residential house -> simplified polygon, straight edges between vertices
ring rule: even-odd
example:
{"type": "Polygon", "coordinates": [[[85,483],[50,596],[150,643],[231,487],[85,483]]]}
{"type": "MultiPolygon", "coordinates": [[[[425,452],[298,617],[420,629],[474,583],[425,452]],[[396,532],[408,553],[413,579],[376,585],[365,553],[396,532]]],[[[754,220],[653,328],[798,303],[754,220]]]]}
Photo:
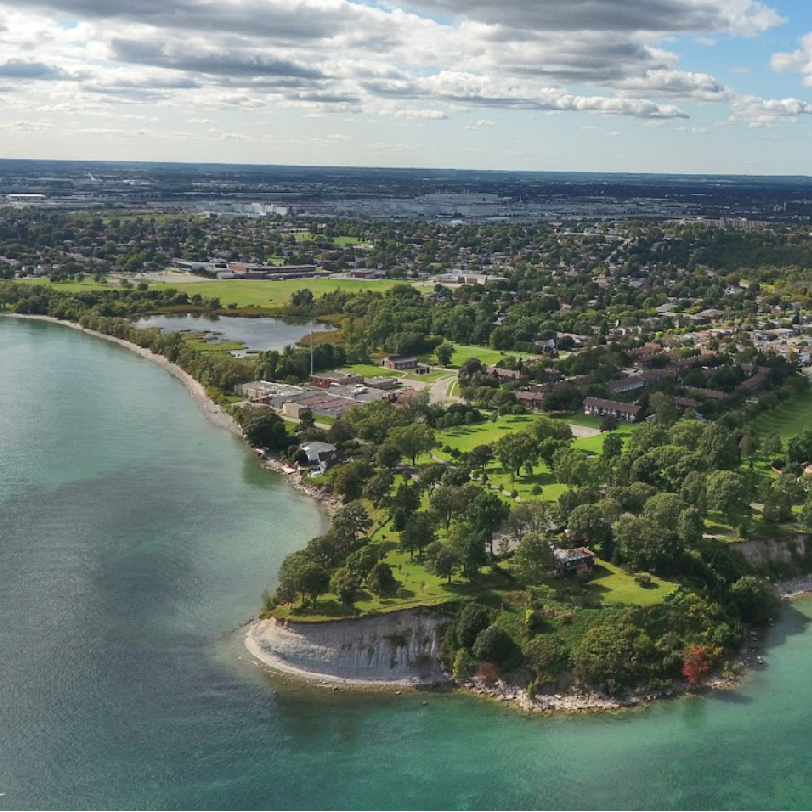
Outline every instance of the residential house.
{"type": "Polygon", "coordinates": [[[641,411],[641,407],[637,405],[593,397],[589,397],[584,400],[583,406],[585,413],[598,416],[607,417],[612,417],[630,422],[634,422],[639,418],[641,411]]]}

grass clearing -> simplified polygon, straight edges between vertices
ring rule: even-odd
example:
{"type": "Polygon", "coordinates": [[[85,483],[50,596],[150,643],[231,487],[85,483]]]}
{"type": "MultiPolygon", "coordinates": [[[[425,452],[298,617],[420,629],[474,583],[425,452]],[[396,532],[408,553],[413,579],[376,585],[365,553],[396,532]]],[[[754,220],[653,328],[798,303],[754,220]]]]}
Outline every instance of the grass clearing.
{"type": "Polygon", "coordinates": [[[524,358],[539,358],[533,354],[516,352],[504,352],[492,349],[486,346],[457,344],[453,343],[454,351],[451,362],[452,366],[458,368],[467,360],[471,358],[478,358],[482,363],[487,365],[496,363],[501,359],[505,357],[524,358]]]}
{"type": "Polygon", "coordinates": [[[633,576],[614,565],[597,558],[594,577],[587,583],[587,588],[591,591],[597,591],[603,603],[648,606],[660,603],[678,587],[677,582],[650,575],[651,581],[650,586],[642,586],[636,582],[633,576]]]}
{"type": "Polygon", "coordinates": [[[812,427],[812,388],[811,388],[774,408],[759,415],[753,422],[753,427],[762,439],[775,432],[785,441],[799,434],[812,427]]]}

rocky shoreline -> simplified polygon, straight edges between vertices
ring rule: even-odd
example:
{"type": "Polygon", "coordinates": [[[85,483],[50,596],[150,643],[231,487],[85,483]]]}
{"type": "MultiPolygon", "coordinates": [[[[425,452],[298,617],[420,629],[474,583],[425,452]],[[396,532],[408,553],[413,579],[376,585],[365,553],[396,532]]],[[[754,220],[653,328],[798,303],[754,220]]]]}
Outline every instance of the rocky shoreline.
{"type": "MultiPolygon", "coordinates": [[[[480,697],[510,704],[527,713],[562,712],[604,712],[643,706],[654,700],[668,698],[706,689],[730,690],[738,684],[740,677],[713,676],[696,689],[685,683],[678,683],[666,689],[635,692],[624,697],[612,697],[599,692],[580,694],[539,694],[531,699],[522,685],[501,680],[491,684],[478,676],[459,680],[435,680],[429,684],[450,684],[480,697]]],[[[41,315],[0,313],[3,317],[43,321],[67,327],[116,344],[158,364],[183,383],[205,415],[211,422],[242,438],[242,432],[236,421],[209,397],[200,383],[181,368],[164,357],[129,341],[95,331],[72,322],[41,315]]],[[[353,688],[374,685],[380,688],[401,689],[406,685],[418,684],[410,681],[378,679],[373,681],[335,677],[330,674],[296,668],[260,649],[254,634],[249,630],[245,644],[253,656],[272,668],[295,677],[334,685],[339,684],[353,688]]],[[[266,469],[283,475],[293,488],[320,502],[330,514],[342,504],[330,491],[309,483],[298,469],[285,465],[274,455],[263,454],[260,461],[266,469]]],[[[791,600],[812,593],[812,574],[806,576],[777,583],[782,599],[791,600]]],[[[753,637],[739,654],[736,665],[742,670],[754,667],[753,659],[749,655],[756,650],[748,647],[754,643],[753,637]]],[[[763,665],[761,657],[756,655],[754,664],[763,665]]]]}

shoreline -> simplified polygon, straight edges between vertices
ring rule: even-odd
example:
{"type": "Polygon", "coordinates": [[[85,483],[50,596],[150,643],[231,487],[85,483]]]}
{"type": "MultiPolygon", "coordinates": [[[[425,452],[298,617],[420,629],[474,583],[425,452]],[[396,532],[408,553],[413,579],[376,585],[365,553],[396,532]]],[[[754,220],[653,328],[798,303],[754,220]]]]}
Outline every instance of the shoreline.
{"type": "Polygon", "coordinates": [[[79,331],[87,335],[105,340],[123,347],[160,366],[185,385],[195,402],[210,422],[227,430],[236,436],[242,438],[242,432],[236,421],[207,395],[204,386],[180,367],[163,356],[129,341],[81,326],[80,324],[48,316],[29,314],[8,313],[0,311],[0,317],[45,322],[59,325],[79,331]]]}
{"type": "MultiPolygon", "coordinates": [[[[666,689],[641,691],[622,698],[616,698],[597,692],[585,694],[538,694],[531,700],[522,685],[501,680],[490,686],[481,678],[473,677],[462,680],[452,680],[447,674],[444,680],[423,681],[412,678],[367,680],[344,677],[297,667],[264,649],[256,639],[255,630],[268,621],[256,620],[250,623],[244,643],[251,656],[261,664],[276,672],[312,683],[353,689],[374,688],[385,690],[426,687],[450,686],[483,698],[511,704],[526,712],[603,712],[643,706],[657,699],[669,698],[707,690],[731,690],[742,679],[742,672],[734,678],[713,676],[695,690],[685,684],[677,684],[666,689]]],[[[243,434],[237,422],[207,395],[203,386],[187,372],[163,356],[129,341],[84,327],[76,323],[43,315],[0,312],[0,317],[40,321],[64,326],[118,345],[160,366],[183,383],[195,402],[209,421],[243,440],[243,434]]],[[[266,470],[283,475],[291,487],[319,502],[330,515],[341,504],[339,500],[316,486],[306,483],[298,472],[285,466],[274,457],[260,456],[260,462],[266,470]]],[[[809,596],[812,591],[812,574],[776,583],[782,600],[790,601],[809,596]]],[[[753,666],[749,660],[738,665],[745,671],[753,666]]]]}

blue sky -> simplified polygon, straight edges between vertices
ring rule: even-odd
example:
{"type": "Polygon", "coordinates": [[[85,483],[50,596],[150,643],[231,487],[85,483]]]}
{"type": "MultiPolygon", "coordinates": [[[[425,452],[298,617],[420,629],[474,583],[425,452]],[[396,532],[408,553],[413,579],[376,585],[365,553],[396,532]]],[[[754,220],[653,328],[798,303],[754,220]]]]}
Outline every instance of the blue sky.
{"type": "Polygon", "coordinates": [[[5,157],[447,167],[494,169],[671,172],[754,174],[809,174],[812,128],[812,3],[804,0],[381,0],[102,0],[0,0],[0,156],[5,157]]]}

